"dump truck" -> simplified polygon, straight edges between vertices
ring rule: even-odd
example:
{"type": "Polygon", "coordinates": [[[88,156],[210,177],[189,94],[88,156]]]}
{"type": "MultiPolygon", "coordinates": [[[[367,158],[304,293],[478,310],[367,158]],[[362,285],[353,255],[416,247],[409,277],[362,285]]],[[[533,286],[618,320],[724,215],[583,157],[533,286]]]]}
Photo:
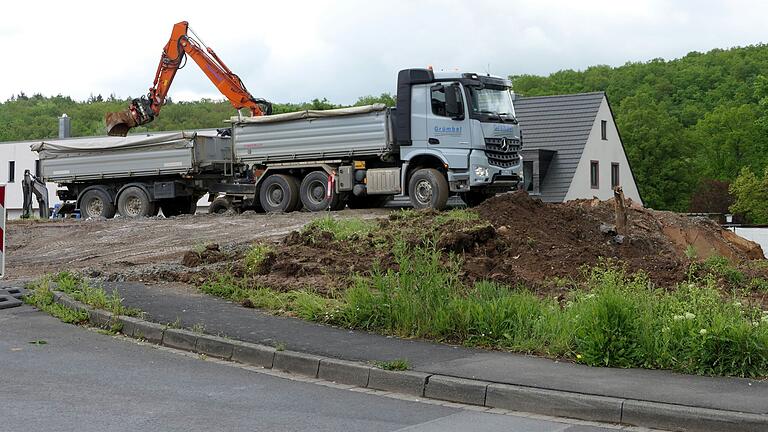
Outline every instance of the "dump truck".
{"type": "Polygon", "coordinates": [[[521,133],[515,116],[509,81],[500,77],[458,72],[435,72],[429,69],[406,69],[399,72],[396,106],[375,105],[319,111],[310,110],[284,114],[231,117],[229,128],[199,133],[148,134],[39,142],[31,147],[39,153],[43,179],[61,184],[60,199],[75,202],[84,217],[112,217],[116,212],[125,217],[152,216],[161,209],[166,216],[193,212],[196,201],[207,193],[211,212],[254,210],[270,212],[313,211],[351,207],[374,207],[395,196],[408,198],[415,208],[444,209],[451,194],[459,195],[468,205],[476,205],[495,193],[516,189],[522,180],[521,133]]]}

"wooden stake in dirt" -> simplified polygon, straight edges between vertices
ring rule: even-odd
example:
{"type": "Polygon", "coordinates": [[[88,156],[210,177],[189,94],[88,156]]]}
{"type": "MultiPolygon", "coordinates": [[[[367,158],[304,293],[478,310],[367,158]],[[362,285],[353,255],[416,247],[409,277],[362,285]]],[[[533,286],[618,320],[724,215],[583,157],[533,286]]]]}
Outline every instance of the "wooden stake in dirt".
{"type": "Polygon", "coordinates": [[[615,218],[616,232],[621,235],[626,235],[627,220],[627,216],[625,208],[625,198],[623,192],[622,186],[616,186],[614,190],[615,218]]]}

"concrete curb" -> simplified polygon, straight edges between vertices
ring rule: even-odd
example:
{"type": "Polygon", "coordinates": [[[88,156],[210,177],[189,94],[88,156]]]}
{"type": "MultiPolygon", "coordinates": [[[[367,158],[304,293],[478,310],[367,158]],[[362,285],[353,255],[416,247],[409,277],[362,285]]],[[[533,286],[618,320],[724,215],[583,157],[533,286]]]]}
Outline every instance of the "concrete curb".
{"type": "Polygon", "coordinates": [[[413,371],[395,371],[383,370],[362,362],[354,362],[286,350],[168,327],[133,317],[117,316],[102,310],[96,310],[70,298],[64,293],[54,291],[54,301],[66,307],[87,312],[90,323],[102,327],[110,327],[117,323],[124,335],[178,349],[207,355],[253,366],[277,369],[297,374],[353,386],[401,393],[453,402],[585,420],[616,423],[686,432],[755,432],[768,430],[768,414],[755,414],[678,405],[513,385],[413,371]]]}

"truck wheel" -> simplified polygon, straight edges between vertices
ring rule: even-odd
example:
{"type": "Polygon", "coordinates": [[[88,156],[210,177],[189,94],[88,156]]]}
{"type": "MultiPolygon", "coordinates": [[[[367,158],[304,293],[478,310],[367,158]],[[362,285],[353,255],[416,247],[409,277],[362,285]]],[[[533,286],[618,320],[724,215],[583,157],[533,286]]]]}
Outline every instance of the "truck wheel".
{"type": "Polygon", "coordinates": [[[154,203],[150,201],[149,197],[144,190],[136,186],[132,186],[125,189],[120,195],[118,199],[118,211],[122,217],[128,218],[145,217],[152,216],[157,214],[157,208],[154,203]]]}
{"type": "Polygon", "coordinates": [[[449,192],[449,186],[446,178],[442,173],[435,169],[429,168],[417,169],[411,176],[409,183],[409,192],[410,200],[414,208],[418,209],[427,208],[432,208],[437,210],[441,210],[445,208],[447,203],[449,192]]]}
{"type": "Polygon", "coordinates": [[[231,209],[231,204],[229,200],[225,197],[217,197],[210,205],[208,210],[209,214],[222,214],[226,212],[231,209]]]}
{"type": "Polygon", "coordinates": [[[473,207],[477,206],[481,204],[491,196],[487,194],[482,192],[465,192],[460,194],[461,198],[468,207],[473,207]]]}
{"type": "Polygon", "coordinates": [[[80,208],[82,216],[86,218],[112,218],[115,214],[115,207],[108,193],[104,190],[100,188],[87,190],[80,199],[80,208]]]}
{"type": "Polygon", "coordinates": [[[287,213],[297,209],[299,202],[299,186],[296,178],[288,175],[280,174],[274,174],[267,177],[260,186],[259,197],[261,205],[266,212],[282,212],[287,213]]]}
{"type": "Polygon", "coordinates": [[[327,196],[329,175],[323,171],[313,171],[303,178],[300,188],[300,198],[303,205],[307,210],[313,212],[336,208],[339,200],[339,195],[333,191],[330,198],[327,196]]]}

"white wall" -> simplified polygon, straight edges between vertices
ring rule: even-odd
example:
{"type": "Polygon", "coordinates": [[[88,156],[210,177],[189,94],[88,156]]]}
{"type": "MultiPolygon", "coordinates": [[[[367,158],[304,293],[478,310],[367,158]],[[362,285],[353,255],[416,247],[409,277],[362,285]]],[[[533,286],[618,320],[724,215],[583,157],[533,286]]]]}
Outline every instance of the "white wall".
{"type": "MultiPolygon", "coordinates": [[[[37,159],[37,154],[30,149],[31,142],[5,142],[0,144],[0,183],[6,183],[6,203],[9,218],[18,218],[21,214],[23,207],[23,195],[22,184],[24,172],[27,168],[35,175],[35,162],[37,159]],[[15,182],[9,183],[9,161],[15,161],[15,182]]],[[[49,203],[50,207],[60,201],[56,195],[57,184],[48,182],[47,186],[49,194],[49,203]]],[[[37,209],[37,201],[33,196],[33,207],[37,209]]]]}
{"type": "Polygon", "coordinates": [[[768,228],[760,228],[738,227],[733,227],[732,230],[734,232],[738,235],[746,239],[753,241],[757,243],[762,247],[764,255],[768,258],[768,228]]]}
{"type": "Polygon", "coordinates": [[[611,185],[611,163],[619,162],[619,177],[625,196],[638,203],[642,204],[638,190],[631,173],[630,167],[619,138],[618,131],[613,118],[606,98],[604,96],[571,184],[564,200],[599,198],[604,201],[613,197],[613,191],[611,185]],[[599,161],[599,189],[591,188],[590,163],[594,160],[599,161]],[[601,127],[601,120],[607,120],[607,140],[602,140],[601,127]]]}

